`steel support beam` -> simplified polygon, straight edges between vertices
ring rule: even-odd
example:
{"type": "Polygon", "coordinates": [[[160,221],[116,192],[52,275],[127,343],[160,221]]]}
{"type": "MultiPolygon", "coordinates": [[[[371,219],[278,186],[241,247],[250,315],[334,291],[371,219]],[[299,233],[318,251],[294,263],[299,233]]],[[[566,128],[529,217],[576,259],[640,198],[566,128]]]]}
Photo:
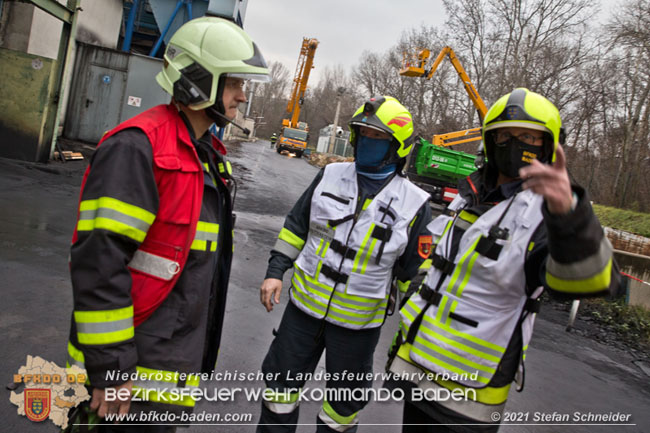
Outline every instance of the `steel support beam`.
{"type": "Polygon", "coordinates": [[[70,9],[69,6],[70,2],[68,2],[68,7],[62,5],[55,0],[30,0],[35,6],[44,11],[48,13],[58,19],[68,24],[72,24],[73,14],[74,16],[74,10],[70,9]]]}

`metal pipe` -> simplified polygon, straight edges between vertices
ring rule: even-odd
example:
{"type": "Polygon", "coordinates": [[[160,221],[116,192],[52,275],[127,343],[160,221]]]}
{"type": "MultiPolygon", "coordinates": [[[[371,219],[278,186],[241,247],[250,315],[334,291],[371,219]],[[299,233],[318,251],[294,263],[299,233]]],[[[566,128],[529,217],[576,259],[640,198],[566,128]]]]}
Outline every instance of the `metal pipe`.
{"type": "Polygon", "coordinates": [[[129,52],[131,46],[134,27],[134,23],[137,15],[137,11],[139,4],[139,0],[133,0],[131,8],[129,14],[125,31],[125,35],[122,47],[122,51],[129,52]]]}
{"type": "Polygon", "coordinates": [[[178,0],[175,8],[163,31],[157,41],[153,48],[149,54],[149,56],[154,57],[160,48],[166,35],[168,32],[172,24],[182,5],[185,3],[184,0],[178,0]]]}

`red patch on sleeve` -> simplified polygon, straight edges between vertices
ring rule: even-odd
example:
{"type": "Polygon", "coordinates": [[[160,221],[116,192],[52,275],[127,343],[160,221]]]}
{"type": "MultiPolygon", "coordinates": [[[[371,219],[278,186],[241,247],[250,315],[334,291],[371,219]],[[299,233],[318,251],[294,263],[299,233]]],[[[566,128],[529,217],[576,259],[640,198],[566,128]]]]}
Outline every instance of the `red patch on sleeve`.
{"type": "Polygon", "coordinates": [[[432,240],[432,236],[418,236],[418,253],[422,258],[426,260],[429,256],[431,252],[432,240]]]}

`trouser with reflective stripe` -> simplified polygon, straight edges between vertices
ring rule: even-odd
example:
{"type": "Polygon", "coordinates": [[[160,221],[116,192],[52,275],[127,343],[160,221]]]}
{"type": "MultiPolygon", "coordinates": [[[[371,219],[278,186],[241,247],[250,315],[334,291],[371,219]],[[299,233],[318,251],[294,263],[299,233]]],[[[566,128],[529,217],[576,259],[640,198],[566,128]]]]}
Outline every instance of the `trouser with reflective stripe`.
{"type": "MultiPolygon", "coordinates": [[[[290,302],[286,308],[279,329],[263,362],[262,370],[268,378],[270,372],[275,380],[267,381],[266,386],[278,396],[272,401],[263,401],[262,410],[257,432],[294,432],[298,423],[299,407],[300,402],[296,391],[303,388],[306,380],[298,380],[297,375],[314,372],[324,349],[326,354],[326,371],[332,375],[352,380],[328,380],[326,386],[328,390],[337,388],[337,392],[330,392],[334,398],[338,394],[345,395],[345,389],[370,388],[373,380],[366,380],[365,376],[372,371],[373,354],[380,335],[380,328],[361,330],[353,330],[334,325],[307,315],[290,302]]],[[[366,405],[367,401],[333,398],[322,402],[322,408],[317,418],[317,432],[332,432],[337,431],[356,432],[357,414],[366,405]]],[[[314,383],[311,388],[322,388],[323,384],[314,383]]]]}

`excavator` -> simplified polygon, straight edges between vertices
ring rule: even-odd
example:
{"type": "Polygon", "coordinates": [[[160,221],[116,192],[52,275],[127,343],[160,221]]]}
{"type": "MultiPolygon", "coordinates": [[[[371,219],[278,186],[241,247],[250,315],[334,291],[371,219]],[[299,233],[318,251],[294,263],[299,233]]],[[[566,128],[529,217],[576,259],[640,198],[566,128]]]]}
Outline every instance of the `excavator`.
{"type": "Polygon", "coordinates": [[[303,38],[303,40],[293,81],[293,86],[286,110],[288,117],[282,120],[282,131],[277,141],[276,150],[279,154],[285,149],[300,158],[306,149],[309,134],[309,129],[307,123],[298,121],[310,73],[313,66],[314,55],[319,42],[316,38],[303,38]]]}
{"type": "MultiPolygon", "coordinates": [[[[458,180],[471,174],[482,161],[474,155],[445,148],[449,146],[481,140],[480,127],[443,134],[437,134],[433,136],[431,142],[421,138],[407,161],[407,172],[412,181],[429,193],[434,204],[441,205],[451,202],[457,193],[456,184],[458,180]],[[415,161],[410,160],[415,155],[415,161]]],[[[426,67],[432,51],[424,48],[416,53],[404,53],[400,75],[408,77],[422,77],[428,80],[432,78],[438,67],[445,57],[449,58],[460,78],[470,99],[477,110],[481,123],[487,112],[487,107],[452,49],[446,45],[440,52],[430,68],[426,67]]]]}

